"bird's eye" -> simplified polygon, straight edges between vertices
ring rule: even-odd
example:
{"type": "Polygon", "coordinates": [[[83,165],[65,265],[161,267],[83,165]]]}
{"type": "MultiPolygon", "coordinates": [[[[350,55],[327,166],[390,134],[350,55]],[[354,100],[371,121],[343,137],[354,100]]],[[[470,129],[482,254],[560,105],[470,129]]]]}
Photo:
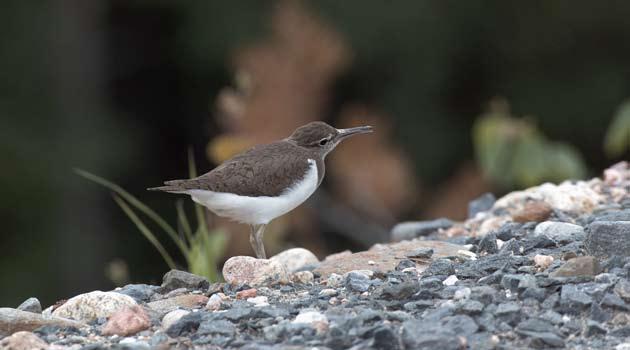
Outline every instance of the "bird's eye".
{"type": "Polygon", "coordinates": [[[329,140],[326,138],[323,139],[319,141],[319,145],[323,146],[327,144],[329,140]]]}

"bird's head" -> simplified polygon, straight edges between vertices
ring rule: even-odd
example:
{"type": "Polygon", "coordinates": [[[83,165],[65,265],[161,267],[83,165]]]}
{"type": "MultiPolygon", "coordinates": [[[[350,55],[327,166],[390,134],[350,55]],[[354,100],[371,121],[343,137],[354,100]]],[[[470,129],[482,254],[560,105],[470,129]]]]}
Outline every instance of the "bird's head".
{"type": "Polygon", "coordinates": [[[289,138],[289,140],[294,142],[299,146],[319,151],[324,156],[334,149],[341,141],[351,136],[365,133],[369,133],[373,131],[371,126],[363,126],[345,129],[337,129],[323,122],[315,121],[297,128],[289,138]]]}

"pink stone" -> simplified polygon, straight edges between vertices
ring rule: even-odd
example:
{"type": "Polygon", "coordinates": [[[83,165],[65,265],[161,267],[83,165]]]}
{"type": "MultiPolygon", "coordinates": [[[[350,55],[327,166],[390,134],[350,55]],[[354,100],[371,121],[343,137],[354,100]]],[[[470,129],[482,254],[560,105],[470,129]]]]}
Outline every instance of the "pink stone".
{"type": "Polygon", "coordinates": [[[151,324],[149,317],[142,307],[138,306],[130,306],[132,307],[127,307],[113,314],[103,328],[102,333],[104,335],[114,335],[125,336],[132,335],[149,328],[151,324]]]}

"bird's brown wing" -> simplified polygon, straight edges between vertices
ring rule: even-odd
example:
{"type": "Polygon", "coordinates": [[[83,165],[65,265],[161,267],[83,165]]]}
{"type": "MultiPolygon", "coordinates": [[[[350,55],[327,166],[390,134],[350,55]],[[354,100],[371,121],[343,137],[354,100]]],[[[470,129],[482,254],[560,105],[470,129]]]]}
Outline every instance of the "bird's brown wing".
{"type": "Polygon", "coordinates": [[[156,190],[175,192],[197,189],[219,192],[225,192],[254,197],[263,196],[277,196],[295,183],[295,179],[303,179],[309,167],[305,154],[300,148],[287,142],[277,142],[267,145],[257,146],[230,159],[211,171],[196,178],[185,180],[175,180],[165,182],[166,186],[156,188],[156,190]]]}

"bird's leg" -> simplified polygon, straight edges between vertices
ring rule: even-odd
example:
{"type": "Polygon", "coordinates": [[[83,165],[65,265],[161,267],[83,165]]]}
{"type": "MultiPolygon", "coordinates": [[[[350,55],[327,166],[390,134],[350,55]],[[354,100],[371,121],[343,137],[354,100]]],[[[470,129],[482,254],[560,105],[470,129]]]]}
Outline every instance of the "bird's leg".
{"type": "Polygon", "coordinates": [[[251,225],[250,243],[258,259],[266,259],[265,249],[263,242],[263,237],[264,231],[266,227],[266,224],[260,224],[258,225],[251,225]]]}

